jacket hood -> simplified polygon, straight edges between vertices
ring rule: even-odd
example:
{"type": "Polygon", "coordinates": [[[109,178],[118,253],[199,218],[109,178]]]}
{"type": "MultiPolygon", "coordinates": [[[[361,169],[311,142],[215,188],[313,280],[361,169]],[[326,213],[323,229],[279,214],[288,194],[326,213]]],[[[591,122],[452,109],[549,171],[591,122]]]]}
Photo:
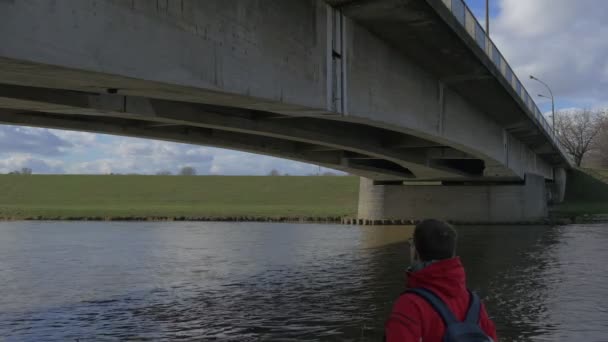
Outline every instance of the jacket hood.
{"type": "Polygon", "coordinates": [[[435,262],[428,266],[418,271],[407,273],[407,288],[425,288],[448,298],[462,296],[463,292],[467,292],[465,271],[463,266],[459,257],[448,259],[435,262]]]}

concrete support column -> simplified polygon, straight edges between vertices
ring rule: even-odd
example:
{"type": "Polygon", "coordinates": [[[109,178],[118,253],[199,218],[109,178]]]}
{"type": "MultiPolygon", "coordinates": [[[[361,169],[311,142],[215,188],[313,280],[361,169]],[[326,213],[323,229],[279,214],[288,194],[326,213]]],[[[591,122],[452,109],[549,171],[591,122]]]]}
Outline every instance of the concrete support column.
{"type": "Polygon", "coordinates": [[[567,175],[565,168],[554,168],[554,181],[551,187],[551,203],[556,204],[561,203],[564,201],[566,189],[567,175]]]}
{"type": "Polygon", "coordinates": [[[361,178],[358,211],[358,218],[365,220],[418,220],[426,218],[435,218],[459,222],[501,223],[537,221],[547,217],[547,197],[544,177],[527,173],[524,184],[486,185],[375,185],[372,180],[361,178]]]}
{"type": "Polygon", "coordinates": [[[375,220],[388,219],[390,215],[384,212],[387,209],[391,209],[385,204],[386,200],[386,195],[387,185],[375,185],[373,180],[361,177],[360,182],[358,208],[358,219],[375,220]]]}

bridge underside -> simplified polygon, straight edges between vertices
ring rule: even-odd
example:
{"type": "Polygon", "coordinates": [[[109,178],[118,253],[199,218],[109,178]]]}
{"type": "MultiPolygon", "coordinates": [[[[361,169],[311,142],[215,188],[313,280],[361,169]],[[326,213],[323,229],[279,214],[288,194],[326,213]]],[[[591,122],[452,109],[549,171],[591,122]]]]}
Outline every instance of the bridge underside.
{"type": "Polygon", "coordinates": [[[351,1],[336,10],[323,1],[250,1],[223,0],[167,2],[166,7],[147,1],[63,1],[39,7],[35,2],[0,2],[0,80],[6,93],[0,106],[7,109],[2,122],[168,139],[238,149],[315,163],[379,180],[465,180],[483,182],[522,180],[526,173],[535,173],[551,179],[555,153],[532,121],[524,115],[509,93],[502,90],[489,71],[426,1],[351,1]],[[40,22],[34,29],[27,22],[40,22]],[[406,52],[420,51],[419,56],[406,52]]]}
{"type": "MultiPolygon", "coordinates": [[[[454,19],[449,19],[441,0],[316,1],[252,0],[185,0],[164,2],[120,0],[67,0],[42,6],[33,1],[0,1],[0,123],[83,131],[149,138],[234,149],[317,164],[364,177],[360,198],[392,193],[373,203],[410,203],[411,194],[392,187],[409,188],[404,181],[432,181],[450,188],[476,186],[470,205],[483,201],[482,190],[503,183],[518,195],[495,201],[513,209],[531,193],[514,188],[536,189],[533,198],[543,198],[545,190],[529,184],[528,179],[553,180],[555,168],[567,165],[535,115],[507,83],[501,73],[454,19]]],[[[414,189],[414,198],[439,197],[457,198],[439,191],[414,189]]],[[[361,213],[396,215],[393,211],[359,209],[361,213]]],[[[537,217],[538,213],[514,212],[514,216],[537,217]]],[[[426,202],[438,208],[446,203],[426,202]]]]}

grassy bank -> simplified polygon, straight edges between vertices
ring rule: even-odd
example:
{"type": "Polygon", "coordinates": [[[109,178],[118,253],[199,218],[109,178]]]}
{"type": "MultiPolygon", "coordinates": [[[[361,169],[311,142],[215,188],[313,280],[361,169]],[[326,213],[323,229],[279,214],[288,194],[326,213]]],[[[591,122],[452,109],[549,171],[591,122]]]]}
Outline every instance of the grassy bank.
{"type": "Polygon", "coordinates": [[[118,176],[46,175],[0,175],[0,219],[47,218],[130,218],[153,217],[217,218],[228,217],[334,217],[352,215],[356,212],[358,193],[358,177],[312,177],[198,176],[194,177],[176,176],[118,176]]]}
{"type": "MultiPolygon", "coordinates": [[[[355,217],[358,197],[358,178],[354,177],[216,176],[116,176],[50,175],[0,175],[0,219],[145,219],[149,218],[164,219],[266,219],[271,218],[282,219],[337,218],[346,216],[355,217]]],[[[608,214],[608,170],[573,170],[569,176],[565,202],[552,208],[553,215],[560,217],[571,217],[589,214],[608,214]]]]}
{"type": "Polygon", "coordinates": [[[562,216],[577,216],[589,214],[608,214],[608,170],[598,169],[581,169],[569,171],[566,194],[564,203],[553,207],[552,211],[555,215],[562,216]]]}

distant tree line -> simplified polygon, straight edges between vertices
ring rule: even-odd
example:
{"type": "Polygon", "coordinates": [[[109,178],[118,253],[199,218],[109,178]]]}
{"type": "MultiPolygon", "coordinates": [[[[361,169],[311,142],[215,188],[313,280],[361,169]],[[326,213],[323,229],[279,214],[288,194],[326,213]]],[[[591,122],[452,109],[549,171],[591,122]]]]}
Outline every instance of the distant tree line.
{"type": "MultiPolygon", "coordinates": [[[[193,176],[197,175],[197,171],[194,167],[186,166],[180,169],[175,175],[188,176],[193,176]]],[[[170,176],[174,174],[169,170],[160,170],[153,174],[160,176],[170,176]]],[[[115,173],[113,172],[109,174],[112,175],[143,175],[139,173],[115,173]]]]}
{"type": "MultiPolygon", "coordinates": [[[[176,175],[185,176],[193,176],[197,175],[197,171],[194,167],[186,166],[182,167],[176,175]]],[[[12,171],[7,174],[20,175],[31,175],[33,172],[31,168],[24,167],[19,170],[12,171]]],[[[312,174],[308,174],[308,176],[339,176],[342,174],[335,173],[330,171],[326,171],[322,173],[312,174]]],[[[273,169],[267,174],[270,176],[289,176],[289,173],[281,174],[277,169],[273,169]]],[[[160,170],[154,174],[161,176],[170,176],[174,174],[168,170],[160,170]]],[[[137,173],[115,173],[113,172],[108,175],[141,175],[137,173]]]]}
{"type": "Polygon", "coordinates": [[[8,174],[19,175],[31,175],[33,172],[31,168],[30,168],[25,167],[20,170],[17,170],[9,172],[8,174]]]}
{"type": "MultiPolygon", "coordinates": [[[[180,169],[180,171],[175,175],[189,176],[193,176],[197,175],[197,170],[193,167],[189,166],[185,166],[180,169]]],[[[156,172],[156,175],[163,176],[169,176],[174,174],[171,171],[167,170],[163,170],[156,172]]]]}

